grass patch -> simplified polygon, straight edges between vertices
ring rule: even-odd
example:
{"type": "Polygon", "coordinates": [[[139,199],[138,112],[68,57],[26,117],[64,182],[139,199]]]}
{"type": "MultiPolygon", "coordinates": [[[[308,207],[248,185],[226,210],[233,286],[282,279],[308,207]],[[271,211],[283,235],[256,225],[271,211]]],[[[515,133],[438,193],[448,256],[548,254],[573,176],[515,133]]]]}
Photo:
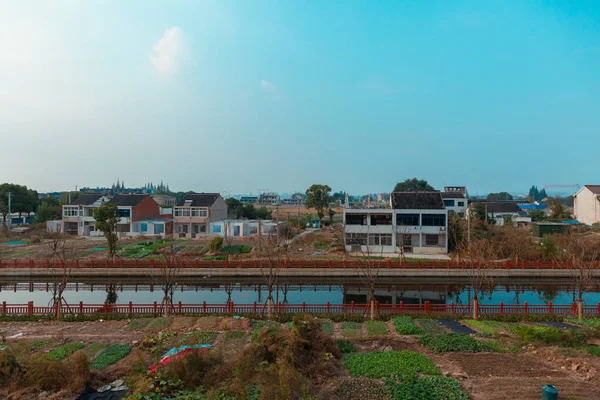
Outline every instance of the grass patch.
{"type": "Polygon", "coordinates": [[[333,325],[330,321],[324,321],[319,324],[321,330],[325,333],[332,335],[334,334],[334,330],[333,325]]]}
{"type": "Polygon", "coordinates": [[[541,343],[547,345],[558,345],[570,347],[575,347],[584,345],[594,334],[593,331],[585,329],[571,330],[573,329],[563,330],[551,327],[521,325],[512,327],[512,332],[518,336],[524,341],[541,343]]]}
{"type": "Polygon", "coordinates": [[[355,344],[349,341],[345,340],[336,340],[336,343],[338,347],[343,354],[352,353],[353,353],[357,351],[355,344]]]}
{"type": "Polygon", "coordinates": [[[387,325],[385,322],[381,321],[366,321],[365,324],[368,336],[372,336],[387,335],[388,333],[387,325]]]}
{"type": "Polygon", "coordinates": [[[52,350],[44,356],[46,359],[59,361],[67,357],[76,351],[85,348],[83,344],[79,342],[71,342],[63,345],[52,350]]]}
{"type": "Polygon", "coordinates": [[[359,336],[360,336],[360,332],[362,327],[362,324],[357,322],[347,321],[343,321],[341,324],[341,332],[342,336],[349,338],[355,338],[359,336]]]}
{"type": "Polygon", "coordinates": [[[144,329],[152,322],[152,318],[145,318],[141,319],[135,319],[130,322],[127,326],[127,329],[136,330],[140,330],[144,329]]]}
{"type": "Polygon", "coordinates": [[[445,333],[447,334],[433,335],[425,335],[421,337],[420,342],[425,346],[437,353],[450,352],[479,352],[494,351],[496,346],[490,345],[489,343],[478,340],[466,335],[453,333],[445,333]]]}
{"type": "Polygon", "coordinates": [[[463,320],[462,323],[468,326],[480,331],[482,334],[486,335],[495,336],[499,335],[499,330],[483,321],[475,320],[463,320]]]}
{"type": "Polygon", "coordinates": [[[104,350],[94,358],[91,364],[91,369],[101,370],[107,367],[114,364],[126,356],[131,351],[131,346],[119,344],[115,344],[110,346],[104,350]]]}
{"type": "Polygon", "coordinates": [[[357,329],[341,329],[341,335],[347,338],[356,338],[360,336],[360,331],[357,329]]]}
{"type": "Polygon", "coordinates": [[[225,343],[236,340],[242,339],[244,336],[244,332],[242,331],[230,331],[232,332],[227,332],[223,337],[222,341],[225,343]]]}
{"type": "Polygon", "coordinates": [[[431,335],[443,334],[447,332],[442,326],[438,324],[436,320],[425,318],[423,319],[417,319],[416,321],[418,324],[426,334],[433,334],[431,335]]]}
{"type": "Polygon", "coordinates": [[[189,345],[200,344],[210,344],[213,342],[217,335],[216,333],[212,331],[195,330],[186,334],[180,339],[180,343],[189,345]]]}
{"type": "Polygon", "coordinates": [[[166,328],[170,326],[172,322],[171,318],[164,317],[160,317],[152,320],[146,325],[146,329],[162,329],[166,328]]]}
{"type": "Polygon", "coordinates": [[[83,350],[87,357],[91,359],[92,358],[101,350],[105,348],[105,345],[100,343],[93,343],[89,345],[83,350]]]}
{"type": "Polygon", "coordinates": [[[442,374],[432,361],[422,354],[411,351],[391,351],[389,352],[375,352],[363,354],[350,354],[345,359],[345,364],[351,375],[379,379],[396,379],[400,381],[407,381],[416,379],[419,374],[434,375],[438,375],[442,374]]]}
{"type": "Polygon", "coordinates": [[[330,247],[329,245],[323,242],[319,241],[314,241],[313,244],[314,249],[319,250],[321,250],[326,249],[330,247]]]}
{"type": "Polygon", "coordinates": [[[386,381],[386,387],[391,400],[417,400],[421,399],[432,400],[467,400],[468,397],[462,388],[459,382],[451,378],[442,376],[427,376],[422,378],[403,383],[398,383],[391,381],[386,381]]]}
{"type": "Polygon", "coordinates": [[[583,347],[584,350],[590,354],[596,356],[600,356],[600,347],[592,345],[587,345],[583,347]]]}
{"type": "Polygon", "coordinates": [[[256,330],[260,330],[266,327],[280,327],[280,323],[274,321],[266,320],[253,320],[252,323],[252,328],[256,330]]]}
{"type": "Polygon", "coordinates": [[[571,318],[567,318],[566,317],[565,322],[577,324],[585,326],[592,328],[600,328],[600,318],[591,318],[581,319],[571,318]]]}
{"type": "Polygon", "coordinates": [[[399,317],[396,317],[391,320],[394,326],[396,331],[401,335],[409,335],[422,334],[425,332],[415,324],[411,317],[407,316],[403,316],[399,317]]]}

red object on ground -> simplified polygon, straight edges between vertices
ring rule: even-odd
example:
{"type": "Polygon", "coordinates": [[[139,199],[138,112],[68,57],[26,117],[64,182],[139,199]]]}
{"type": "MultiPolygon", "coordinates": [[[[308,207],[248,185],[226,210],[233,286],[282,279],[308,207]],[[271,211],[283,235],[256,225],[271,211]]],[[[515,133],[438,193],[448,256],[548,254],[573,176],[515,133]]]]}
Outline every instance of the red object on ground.
{"type": "MultiPolygon", "coordinates": [[[[199,350],[201,349],[187,348],[176,354],[175,355],[162,358],[158,364],[154,365],[149,368],[151,372],[156,372],[161,365],[165,365],[169,363],[173,360],[176,360],[181,358],[185,356],[186,354],[195,350],[199,350]]],[[[201,350],[205,350],[207,349],[203,349],[201,350]]]]}

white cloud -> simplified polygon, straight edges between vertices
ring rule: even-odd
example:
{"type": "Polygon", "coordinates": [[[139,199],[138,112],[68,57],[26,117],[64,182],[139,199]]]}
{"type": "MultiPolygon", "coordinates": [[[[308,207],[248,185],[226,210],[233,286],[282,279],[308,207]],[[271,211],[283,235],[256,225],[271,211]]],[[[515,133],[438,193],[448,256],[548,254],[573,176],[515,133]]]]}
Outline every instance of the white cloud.
{"type": "Polygon", "coordinates": [[[278,90],[277,86],[268,81],[264,80],[261,80],[260,84],[263,91],[267,93],[276,93],[279,91],[278,90]]]}
{"type": "Polygon", "coordinates": [[[154,45],[152,53],[149,56],[150,63],[155,67],[158,72],[166,74],[171,74],[177,71],[179,67],[185,48],[183,35],[183,31],[178,27],[173,27],[166,30],[162,38],[154,45]]]}

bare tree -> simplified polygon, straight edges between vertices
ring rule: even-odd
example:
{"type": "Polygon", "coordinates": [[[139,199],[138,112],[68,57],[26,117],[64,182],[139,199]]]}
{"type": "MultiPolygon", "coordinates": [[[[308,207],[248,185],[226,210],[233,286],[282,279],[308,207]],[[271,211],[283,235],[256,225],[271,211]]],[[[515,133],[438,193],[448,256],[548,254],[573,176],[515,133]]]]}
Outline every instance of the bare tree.
{"type": "Polygon", "coordinates": [[[596,240],[589,239],[580,235],[570,234],[572,235],[559,235],[559,248],[557,260],[559,264],[564,268],[570,270],[575,281],[575,286],[577,298],[577,314],[579,319],[583,319],[583,297],[586,292],[590,291],[593,286],[594,282],[599,254],[600,243],[596,240]]]}
{"type": "Polygon", "coordinates": [[[231,231],[233,227],[233,221],[229,220],[225,220],[223,223],[223,242],[226,248],[225,256],[227,264],[230,260],[230,257],[235,237],[231,231]]]}
{"type": "Polygon", "coordinates": [[[163,316],[167,317],[170,316],[173,305],[173,298],[174,292],[181,270],[181,264],[175,248],[172,236],[170,239],[170,246],[163,250],[163,258],[159,270],[158,280],[163,294],[162,304],[163,308],[163,316]]]}
{"type": "Polygon", "coordinates": [[[481,239],[474,239],[470,241],[470,247],[467,247],[467,257],[466,262],[469,282],[473,293],[472,299],[473,313],[473,319],[478,319],[479,315],[479,300],[486,290],[491,290],[494,286],[492,272],[495,266],[495,261],[497,258],[497,251],[491,240],[483,238],[481,239]]]}
{"type": "Polygon", "coordinates": [[[49,240],[48,245],[52,253],[52,266],[51,270],[54,283],[51,288],[52,297],[50,301],[54,311],[55,318],[60,321],[63,317],[63,304],[69,308],[68,304],[64,298],[63,294],[66,289],[71,276],[71,271],[76,262],[77,248],[75,244],[68,245],[68,241],[67,236],[60,233],[58,233],[49,240]]]}
{"type": "Polygon", "coordinates": [[[273,291],[277,284],[281,268],[285,265],[287,254],[287,246],[278,247],[277,242],[277,238],[272,235],[261,235],[258,237],[259,245],[259,250],[254,252],[254,258],[260,270],[261,276],[266,287],[267,293],[266,305],[268,318],[272,318],[274,300],[273,299],[273,291]]]}

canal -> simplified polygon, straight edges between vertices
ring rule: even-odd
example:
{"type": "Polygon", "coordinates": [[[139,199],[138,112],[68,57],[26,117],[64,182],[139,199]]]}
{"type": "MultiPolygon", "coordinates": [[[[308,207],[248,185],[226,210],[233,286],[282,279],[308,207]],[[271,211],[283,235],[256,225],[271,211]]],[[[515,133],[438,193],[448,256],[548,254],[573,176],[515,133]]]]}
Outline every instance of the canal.
{"type": "MultiPolygon", "coordinates": [[[[105,302],[120,304],[131,302],[139,304],[150,304],[155,301],[160,303],[164,295],[160,283],[151,279],[102,277],[70,279],[63,296],[69,304],[80,303],[99,304],[105,302]]],[[[432,304],[469,304],[473,292],[468,283],[459,279],[388,278],[377,280],[376,297],[381,304],[418,304],[428,301],[432,304]]],[[[188,278],[177,283],[172,291],[173,301],[188,304],[200,304],[205,301],[209,304],[225,304],[228,300],[238,304],[265,303],[267,295],[264,283],[255,278],[188,278]]],[[[278,280],[275,302],[294,304],[302,303],[313,304],[367,303],[367,286],[357,278],[287,278],[278,280]]],[[[537,304],[551,302],[555,304],[571,304],[575,298],[574,286],[567,281],[543,279],[522,281],[512,279],[508,281],[497,280],[481,299],[481,304],[524,304],[537,304]]],[[[47,278],[17,279],[3,278],[0,282],[0,302],[5,301],[9,304],[24,304],[31,300],[37,305],[46,305],[50,303],[55,282],[47,278]]],[[[600,300],[600,281],[590,292],[585,294],[584,299],[587,304],[597,304],[600,300]]]]}

